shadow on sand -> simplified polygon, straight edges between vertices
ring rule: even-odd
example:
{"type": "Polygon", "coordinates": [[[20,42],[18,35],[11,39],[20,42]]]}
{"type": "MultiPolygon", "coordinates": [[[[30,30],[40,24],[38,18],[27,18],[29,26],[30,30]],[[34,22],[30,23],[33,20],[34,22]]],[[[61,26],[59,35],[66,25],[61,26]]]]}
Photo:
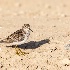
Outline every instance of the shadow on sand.
{"type": "MultiPolygon", "coordinates": [[[[31,41],[27,43],[20,45],[18,45],[18,48],[25,49],[33,49],[37,48],[46,43],[49,43],[50,40],[49,39],[45,39],[43,40],[35,42],[37,41],[31,41]]],[[[15,47],[13,46],[6,46],[9,47],[15,47]]]]}

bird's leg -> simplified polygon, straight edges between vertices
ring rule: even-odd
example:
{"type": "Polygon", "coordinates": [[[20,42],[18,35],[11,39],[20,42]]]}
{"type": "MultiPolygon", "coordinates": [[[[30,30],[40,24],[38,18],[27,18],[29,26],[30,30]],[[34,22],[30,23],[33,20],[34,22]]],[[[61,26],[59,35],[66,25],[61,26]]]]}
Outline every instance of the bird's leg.
{"type": "MultiPolygon", "coordinates": [[[[18,45],[15,46],[16,52],[16,54],[21,55],[30,54],[28,53],[27,53],[20,50],[22,49],[18,48],[18,45]]],[[[18,42],[19,40],[19,32],[18,34],[18,42]]]]}
{"type": "Polygon", "coordinates": [[[20,50],[22,49],[18,48],[17,44],[15,47],[16,51],[17,56],[18,55],[23,55],[28,54],[30,53],[27,53],[20,50]]]}
{"type": "Polygon", "coordinates": [[[15,50],[17,47],[17,45],[15,45],[15,50]]]}

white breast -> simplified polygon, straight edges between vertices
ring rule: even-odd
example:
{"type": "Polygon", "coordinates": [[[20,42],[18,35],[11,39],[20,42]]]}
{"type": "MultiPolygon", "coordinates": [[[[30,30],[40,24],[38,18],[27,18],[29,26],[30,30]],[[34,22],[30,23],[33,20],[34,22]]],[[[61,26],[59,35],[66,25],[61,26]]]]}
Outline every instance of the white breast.
{"type": "Polygon", "coordinates": [[[19,45],[24,44],[27,40],[30,34],[30,31],[27,31],[25,35],[25,36],[24,40],[17,42],[10,43],[10,45],[19,45]]]}

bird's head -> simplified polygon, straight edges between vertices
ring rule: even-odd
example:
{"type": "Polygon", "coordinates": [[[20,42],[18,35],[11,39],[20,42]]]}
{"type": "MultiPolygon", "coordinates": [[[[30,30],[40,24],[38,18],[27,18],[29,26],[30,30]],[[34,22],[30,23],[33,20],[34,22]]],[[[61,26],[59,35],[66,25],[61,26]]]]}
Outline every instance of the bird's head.
{"type": "Polygon", "coordinates": [[[21,27],[24,29],[27,29],[33,32],[30,28],[30,25],[28,24],[23,24],[25,25],[21,27]]]}

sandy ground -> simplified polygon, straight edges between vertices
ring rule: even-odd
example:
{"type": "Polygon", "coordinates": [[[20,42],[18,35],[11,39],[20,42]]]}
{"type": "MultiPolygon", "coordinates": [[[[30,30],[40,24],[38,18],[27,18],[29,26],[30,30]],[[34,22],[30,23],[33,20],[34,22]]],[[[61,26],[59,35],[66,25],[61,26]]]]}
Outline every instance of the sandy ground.
{"type": "MultiPolygon", "coordinates": [[[[15,48],[11,47],[6,47],[6,45],[4,44],[0,44],[0,70],[70,70],[70,49],[69,47],[67,51],[65,47],[67,45],[65,44],[70,44],[69,39],[70,41],[70,0],[0,0],[0,39],[4,39],[5,38],[12,33],[18,29],[19,29],[25,24],[30,24],[33,31],[30,36],[26,44],[24,44],[18,47],[24,52],[25,52],[30,54],[20,55],[16,54],[16,52],[15,48]]],[[[69,46],[70,48],[70,45],[69,46]]]]}

